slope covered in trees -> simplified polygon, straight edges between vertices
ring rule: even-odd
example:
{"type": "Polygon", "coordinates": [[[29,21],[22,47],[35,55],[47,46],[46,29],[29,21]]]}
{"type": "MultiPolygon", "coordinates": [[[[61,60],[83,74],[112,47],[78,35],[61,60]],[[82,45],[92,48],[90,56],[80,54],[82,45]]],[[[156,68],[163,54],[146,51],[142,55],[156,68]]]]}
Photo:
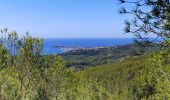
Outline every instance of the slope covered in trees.
{"type": "Polygon", "coordinates": [[[151,100],[156,99],[160,100],[163,99],[168,100],[169,96],[170,98],[169,89],[170,85],[169,74],[170,74],[168,58],[165,58],[170,55],[164,56],[170,51],[165,51],[163,52],[159,52],[151,54],[147,54],[142,56],[137,57],[133,57],[116,63],[102,65],[90,68],[85,69],[85,70],[74,73],[77,77],[82,78],[82,74],[87,79],[92,78],[97,79],[97,82],[107,90],[111,95],[112,93],[112,98],[118,100],[128,100],[126,99],[134,100],[147,99],[151,100]]]}
{"type": "Polygon", "coordinates": [[[145,43],[138,44],[140,43],[131,43],[133,44],[124,45],[109,47],[95,49],[85,50],[75,50],[71,51],[61,54],[65,61],[67,66],[73,66],[77,68],[83,68],[91,66],[95,66],[98,65],[111,63],[116,62],[120,60],[126,59],[130,57],[137,56],[147,53],[154,52],[161,50],[161,47],[157,45],[154,43],[151,44],[146,46],[140,46],[145,43]]]}

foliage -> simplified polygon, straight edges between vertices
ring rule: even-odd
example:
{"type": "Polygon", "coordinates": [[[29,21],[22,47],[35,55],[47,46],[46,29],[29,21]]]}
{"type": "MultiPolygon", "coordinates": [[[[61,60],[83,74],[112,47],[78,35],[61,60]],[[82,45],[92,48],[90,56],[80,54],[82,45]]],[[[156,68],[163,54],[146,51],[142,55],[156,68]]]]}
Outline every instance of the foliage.
{"type": "Polygon", "coordinates": [[[160,42],[160,37],[166,43],[165,46],[169,45],[169,41],[168,40],[170,37],[169,35],[170,31],[170,4],[169,0],[130,0],[119,0],[122,5],[123,3],[125,7],[122,7],[119,12],[121,13],[119,14],[129,14],[133,16],[134,17],[131,21],[127,20],[125,22],[125,29],[124,29],[126,33],[132,33],[136,36],[139,41],[150,41],[149,38],[155,36],[156,38],[152,40],[153,42],[157,41],[160,42]],[[130,6],[132,6],[131,8],[127,8],[130,6]]]}
{"type": "Polygon", "coordinates": [[[152,57],[148,57],[151,58],[145,61],[146,65],[139,71],[139,73],[138,77],[135,77],[135,81],[129,89],[132,95],[133,94],[136,100],[137,99],[141,99],[145,98],[146,100],[151,99],[166,99],[170,98],[169,95],[170,91],[169,90],[170,85],[169,84],[169,74],[170,76],[169,70],[170,72],[169,63],[170,59],[169,58],[169,47],[170,41],[169,43],[170,33],[170,4],[169,0],[131,0],[133,1],[125,0],[119,0],[121,4],[122,4],[127,7],[122,7],[120,10],[120,14],[129,14],[133,16],[134,17],[131,21],[127,20],[125,22],[125,26],[126,24],[124,31],[127,33],[133,33],[137,38],[136,42],[137,41],[144,41],[145,43],[144,47],[145,46],[151,43],[150,42],[150,41],[161,44],[164,47],[166,47],[166,51],[154,53],[153,52],[152,57]],[[128,9],[127,5],[134,6],[128,9]],[[153,39],[150,38],[155,38],[153,39]]]}
{"type": "Polygon", "coordinates": [[[19,38],[16,31],[8,32],[7,29],[3,29],[5,30],[2,30],[0,36],[1,36],[0,41],[0,99],[7,100],[63,100],[72,99],[76,100],[83,99],[91,100],[95,98],[98,99],[105,98],[103,97],[107,96],[107,92],[104,91],[105,89],[97,84],[97,82],[93,82],[93,79],[92,79],[88,81],[80,80],[76,80],[71,74],[73,69],[65,67],[63,60],[60,56],[52,55],[41,55],[41,51],[43,46],[43,40],[41,39],[31,37],[28,33],[23,37],[19,38]],[[74,78],[74,82],[72,79],[74,78]]]}
{"type": "Polygon", "coordinates": [[[109,92],[112,96],[113,100],[117,99],[120,100],[126,100],[128,97],[129,99],[133,97],[129,92],[129,88],[135,81],[135,77],[137,77],[140,70],[144,68],[145,64],[140,62],[144,62],[147,60],[148,56],[140,56],[142,57],[137,57],[126,59],[125,60],[114,63],[101,65],[93,67],[86,68],[85,70],[79,72],[74,73],[77,77],[81,78],[82,75],[87,78],[84,79],[88,80],[90,78],[97,79],[96,81],[109,92]]]}
{"type": "Polygon", "coordinates": [[[54,56],[45,57],[41,57],[41,50],[43,45],[43,41],[42,40],[37,38],[33,38],[27,33],[25,37],[21,38],[20,39],[15,31],[8,33],[7,34],[7,29],[3,29],[1,35],[1,55],[0,59],[1,69],[0,75],[1,74],[0,80],[1,78],[1,94],[5,95],[7,99],[33,99],[37,95],[41,96],[44,95],[47,97],[51,97],[56,96],[50,92],[53,92],[58,93],[56,88],[54,87],[60,86],[61,82],[62,81],[63,81],[62,77],[66,75],[64,71],[65,67],[64,68],[64,63],[60,57],[54,56]],[[38,90],[41,90],[39,89],[45,90],[42,92],[46,92],[44,94],[40,94],[38,90]],[[50,90],[53,89],[55,90],[50,90]]]}
{"type": "Polygon", "coordinates": [[[170,86],[170,81],[169,77],[170,75],[169,60],[169,51],[170,50],[166,51],[155,54],[146,62],[148,62],[148,66],[145,66],[143,70],[140,71],[140,75],[136,80],[135,86],[133,86],[133,93],[137,96],[135,97],[142,98],[144,97],[149,98],[153,98],[166,99],[170,98],[170,90],[169,92],[170,86]]]}
{"type": "MultiPolygon", "coordinates": [[[[165,99],[169,98],[170,94],[170,87],[169,82],[170,68],[169,70],[170,63],[169,54],[170,50],[162,51],[158,51],[153,53],[136,56],[129,56],[129,59],[116,60],[112,63],[93,67],[90,67],[80,71],[80,70],[75,71],[73,67],[67,68],[61,56],[53,55],[41,55],[41,51],[43,46],[43,40],[29,36],[28,34],[20,39],[15,31],[8,33],[6,28],[2,32],[0,42],[0,99],[5,100],[83,100],[102,100],[104,99],[109,100],[144,99],[165,99]]],[[[127,50],[128,46],[122,46],[110,50],[120,53],[124,52],[117,49],[123,48],[127,50]]],[[[148,48],[144,50],[151,51],[156,48],[148,48]]],[[[130,46],[129,50],[136,47],[134,44],[130,46]]],[[[102,55],[101,51],[96,51],[98,52],[93,54],[96,56],[100,52],[102,55]]],[[[89,58],[93,56],[91,55],[89,58]]]]}
{"type": "Polygon", "coordinates": [[[137,57],[133,57],[116,63],[102,65],[90,68],[88,68],[80,72],[75,73],[79,78],[82,74],[88,80],[89,78],[93,78],[97,79],[97,82],[103,87],[111,94],[113,99],[124,100],[130,99],[130,100],[134,99],[135,100],[140,99],[138,100],[145,99],[168,99],[170,94],[169,93],[170,88],[169,81],[170,83],[169,77],[170,73],[169,62],[169,51],[163,51],[159,52],[153,53],[137,57]]]}

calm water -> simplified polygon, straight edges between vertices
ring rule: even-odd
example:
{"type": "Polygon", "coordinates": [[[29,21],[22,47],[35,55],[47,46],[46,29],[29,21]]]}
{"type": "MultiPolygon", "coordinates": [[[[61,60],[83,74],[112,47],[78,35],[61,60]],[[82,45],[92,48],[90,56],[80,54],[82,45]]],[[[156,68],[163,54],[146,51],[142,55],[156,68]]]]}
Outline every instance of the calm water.
{"type": "Polygon", "coordinates": [[[90,39],[76,39],[78,38],[72,39],[61,39],[55,38],[57,39],[44,39],[44,43],[43,52],[41,53],[46,54],[58,54],[63,52],[61,48],[75,47],[79,46],[80,47],[101,47],[112,46],[121,45],[128,44],[133,42],[133,39],[131,38],[108,38],[92,39],[94,38],[90,39]]]}

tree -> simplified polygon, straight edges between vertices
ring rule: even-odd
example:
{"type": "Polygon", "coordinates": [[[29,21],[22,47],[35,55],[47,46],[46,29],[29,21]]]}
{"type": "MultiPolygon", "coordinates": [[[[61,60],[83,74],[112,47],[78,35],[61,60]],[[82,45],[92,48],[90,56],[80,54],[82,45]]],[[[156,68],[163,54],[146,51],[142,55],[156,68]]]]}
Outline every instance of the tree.
{"type": "Polygon", "coordinates": [[[126,24],[124,31],[127,33],[132,33],[136,36],[138,41],[148,41],[157,42],[161,42],[160,39],[164,40],[165,44],[166,42],[165,46],[168,46],[170,43],[168,40],[170,37],[170,4],[169,0],[130,0],[132,1],[126,0],[119,0],[121,4],[124,4],[124,8],[123,6],[119,11],[120,14],[129,14],[133,16],[133,19],[129,21],[130,20],[126,20],[125,22],[125,26],[126,24]],[[153,38],[153,36],[156,37],[152,40],[148,39],[150,38],[153,38]],[[129,7],[126,7],[127,6],[129,7]],[[132,8],[129,8],[130,7],[132,8]]]}
{"type": "Polygon", "coordinates": [[[154,55],[150,55],[149,59],[148,57],[147,59],[145,63],[144,63],[145,65],[143,69],[139,71],[139,75],[136,77],[135,82],[129,90],[130,90],[130,94],[131,93],[138,99],[146,98],[146,100],[153,99],[166,99],[170,98],[170,89],[169,91],[170,85],[170,78],[169,80],[170,70],[169,68],[170,64],[169,53],[170,51],[165,51],[167,52],[160,52],[156,54],[154,52],[154,55]]]}
{"type": "Polygon", "coordinates": [[[8,99],[15,99],[19,100],[28,99],[32,100],[35,99],[51,99],[55,98],[63,92],[62,89],[65,85],[65,81],[69,72],[69,69],[65,67],[64,63],[61,57],[54,55],[50,55],[46,56],[41,54],[42,49],[43,45],[43,40],[41,39],[31,37],[27,32],[25,37],[21,37],[19,38],[16,31],[8,32],[9,31],[6,29],[1,30],[1,32],[0,37],[1,35],[0,42],[0,94],[2,94],[8,99]]]}
{"type": "MultiPolygon", "coordinates": [[[[140,43],[144,43],[144,47],[145,46],[153,42],[156,43],[163,45],[163,47],[169,47],[170,45],[170,1],[168,0],[119,0],[122,5],[127,6],[129,7],[122,7],[119,11],[120,14],[129,14],[134,17],[130,20],[131,21],[127,20],[125,22],[125,27],[124,31],[127,33],[131,33],[135,35],[138,39],[136,41],[140,43]],[[150,39],[153,38],[155,39],[150,39]]],[[[169,50],[165,51],[167,52],[154,53],[150,55],[152,55],[151,59],[144,63],[146,63],[143,70],[139,72],[141,76],[138,77],[135,81],[135,83],[131,92],[132,92],[134,96],[138,99],[146,98],[146,100],[151,99],[152,99],[152,96],[157,99],[164,99],[169,98],[169,86],[170,88],[169,82],[170,82],[169,78],[168,78],[170,74],[169,61],[170,61],[169,56],[169,50]]]]}
{"type": "Polygon", "coordinates": [[[19,38],[16,31],[9,32],[7,31],[9,30],[5,29],[1,31],[0,36],[1,36],[0,41],[0,99],[19,100],[62,100],[73,99],[77,100],[82,99],[87,99],[91,100],[96,99],[103,99],[110,96],[110,94],[103,87],[98,84],[96,80],[92,79],[86,79],[83,77],[80,79],[76,78],[73,74],[72,68],[67,68],[63,60],[60,56],[54,55],[42,55],[41,53],[43,45],[43,40],[38,38],[35,38],[31,37],[27,32],[26,36],[22,37],[19,38]]]}

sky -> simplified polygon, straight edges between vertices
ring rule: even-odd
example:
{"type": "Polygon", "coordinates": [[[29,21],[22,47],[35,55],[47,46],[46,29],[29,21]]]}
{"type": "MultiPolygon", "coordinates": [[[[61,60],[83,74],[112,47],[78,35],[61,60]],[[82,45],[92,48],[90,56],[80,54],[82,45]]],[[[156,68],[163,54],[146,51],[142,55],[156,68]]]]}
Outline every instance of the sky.
{"type": "Polygon", "coordinates": [[[130,35],[128,34],[123,34],[124,22],[126,18],[126,17],[118,14],[118,10],[121,6],[119,5],[117,0],[0,0],[0,29],[4,28],[8,28],[10,30],[16,30],[19,34],[21,36],[25,34],[25,32],[29,32],[33,37],[48,38],[119,38],[130,37],[130,35]]]}

